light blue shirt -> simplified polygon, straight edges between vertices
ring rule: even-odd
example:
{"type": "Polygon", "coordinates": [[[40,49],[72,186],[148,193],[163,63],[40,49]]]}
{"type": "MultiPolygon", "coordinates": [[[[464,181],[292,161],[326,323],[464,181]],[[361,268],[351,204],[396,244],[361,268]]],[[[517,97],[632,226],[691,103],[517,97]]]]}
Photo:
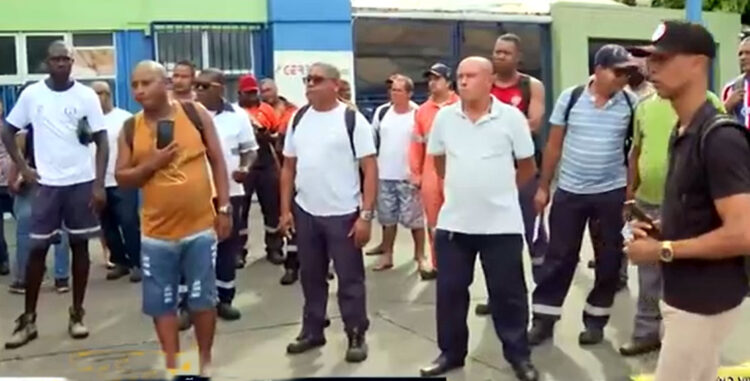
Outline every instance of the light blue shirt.
{"type": "Polygon", "coordinates": [[[627,180],[624,151],[624,143],[632,111],[625,96],[629,96],[632,107],[636,107],[637,97],[629,92],[619,92],[600,108],[595,107],[594,97],[587,87],[571,110],[566,125],[565,118],[565,111],[574,88],[567,88],[559,97],[550,118],[550,124],[561,126],[566,129],[559,172],[558,187],[568,192],[579,194],[591,194],[602,193],[625,187],[627,180]]]}
{"type": "Polygon", "coordinates": [[[437,224],[438,229],[468,234],[523,234],[524,228],[516,183],[514,161],[534,157],[534,146],[527,120],[517,108],[503,103],[492,97],[491,111],[473,123],[464,113],[461,102],[442,108],[436,115],[428,141],[427,154],[446,157],[446,163],[444,187],[445,201],[439,213],[437,224]]]}

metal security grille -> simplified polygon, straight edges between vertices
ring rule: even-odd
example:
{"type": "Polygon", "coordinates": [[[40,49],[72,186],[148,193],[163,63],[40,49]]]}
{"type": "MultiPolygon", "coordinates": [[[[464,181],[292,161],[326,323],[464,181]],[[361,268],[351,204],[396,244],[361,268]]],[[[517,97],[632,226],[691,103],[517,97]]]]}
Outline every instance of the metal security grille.
{"type": "Polygon", "coordinates": [[[192,23],[153,23],[152,28],[155,44],[155,58],[171,70],[175,63],[184,60],[190,61],[198,68],[214,67],[222,70],[229,74],[239,74],[253,71],[256,38],[262,30],[262,24],[239,24],[235,23],[227,24],[222,23],[214,24],[192,23]]]}

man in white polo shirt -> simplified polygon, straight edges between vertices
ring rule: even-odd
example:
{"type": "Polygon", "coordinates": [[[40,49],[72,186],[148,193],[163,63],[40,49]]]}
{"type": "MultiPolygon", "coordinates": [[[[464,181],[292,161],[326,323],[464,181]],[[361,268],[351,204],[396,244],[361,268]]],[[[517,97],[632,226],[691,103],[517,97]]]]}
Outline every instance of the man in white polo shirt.
{"type": "Polygon", "coordinates": [[[301,268],[301,284],[305,300],[303,312],[302,333],[286,348],[289,354],[302,353],[325,344],[324,332],[328,294],[328,275],[329,263],[332,258],[338,281],[338,301],[349,343],[345,358],[347,362],[362,362],[368,357],[365,333],[369,326],[366,310],[364,263],[361,248],[369,242],[377,187],[377,166],[372,128],[363,116],[339,100],[340,72],[331,64],[317,63],[312,65],[305,80],[309,105],[299,109],[287,129],[283,153],[285,157],[281,179],[281,227],[285,234],[295,230],[301,268]],[[360,179],[360,168],[363,174],[362,185],[360,179]],[[293,188],[297,192],[292,202],[293,188]]]}
{"type": "Polygon", "coordinates": [[[517,378],[523,381],[536,381],[539,374],[530,361],[530,350],[525,330],[528,323],[528,300],[522,259],[524,226],[518,199],[518,188],[535,176],[534,146],[526,118],[517,108],[502,103],[490,95],[493,82],[493,68],[489,60],[479,57],[470,57],[461,62],[458,69],[458,84],[461,101],[439,110],[428,143],[428,154],[433,155],[438,176],[444,179],[445,202],[439,213],[435,241],[439,272],[437,279],[437,310],[438,344],[442,354],[430,365],[421,370],[422,376],[435,376],[464,365],[468,342],[468,328],[466,322],[469,305],[469,287],[473,280],[475,258],[479,252],[489,293],[491,313],[496,332],[502,343],[504,356],[511,365],[517,378]]]}
{"type": "Polygon", "coordinates": [[[241,218],[246,197],[243,185],[249,171],[250,166],[257,156],[258,145],[254,137],[252,126],[244,111],[239,112],[223,98],[225,87],[225,77],[221,69],[209,68],[201,71],[194,84],[197,100],[204,105],[212,116],[221,145],[229,178],[229,191],[232,208],[232,230],[230,236],[218,244],[216,263],[216,282],[219,301],[216,312],[220,318],[230,321],[241,319],[240,311],[232,306],[235,293],[236,258],[241,255],[243,247],[239,231],[247,229],[248,220],[241,218]]]}

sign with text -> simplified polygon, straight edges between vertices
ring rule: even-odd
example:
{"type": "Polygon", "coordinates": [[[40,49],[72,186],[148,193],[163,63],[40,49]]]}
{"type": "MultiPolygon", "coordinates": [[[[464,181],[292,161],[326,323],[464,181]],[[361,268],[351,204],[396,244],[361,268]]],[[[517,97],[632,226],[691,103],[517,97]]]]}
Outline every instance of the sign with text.
{"type": "Polygon", "coordinates": [[[346,80],[352,85],[352,97],[354,100],[354,65],[352,52],[338,51],[274,51],[274,58],[275,67],[274,72],[274,76],[279,90],[279,94],[298,106],[302,105],[307,103],[303,78],[308,75],[308,72],[311,65],[317,62],[321,62],[330,64],[338,68],[341,73],[341,78],[346,80]]]}

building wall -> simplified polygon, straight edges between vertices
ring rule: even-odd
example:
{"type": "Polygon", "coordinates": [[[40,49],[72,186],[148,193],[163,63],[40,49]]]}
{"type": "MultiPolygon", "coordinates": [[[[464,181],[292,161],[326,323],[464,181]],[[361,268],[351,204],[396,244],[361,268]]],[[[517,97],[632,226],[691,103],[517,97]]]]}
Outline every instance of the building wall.
{"type": "MultiPolygon", "coordinates": [[[[552,4],[551,12],[552,18],[553,76],[554,80],[553,89],[555,97],[565,88],[579,84],[588,77],[588,62],[589,58],[588,43],[589,38],[650,40],[653,32],[660,21],[666,19],[684,19],[684,11],[667,9],[642,7],[609,6],[563,3],[552,4]]],[[[741,28],[740,18],[738,14],[707,12],[703,15],[704,21],[711,31],[719,45],[718,58],[715,63],[714,90],[718,89],[732,78],[737,75],[738,69],[736,54],[739,33],[741,28]]]]}
{"type": "Polygon", "coordinates": [[[0,15],[0,31],[14,32],[23,31],[69,31],[147,29],[150,22],[157,21],[243,22],[265,22],[267,14],[266,0],[213,0],[209,1],[197,0],[3,0],[0,15]]]}
{"type": "Polygon", "coordinates": [[[354,82],[351,4],[349,0],[325,0],[325,6],[321,6],[319,1],[303,0],[268,0],[268,19],[271,35],[273,58],[273,76],[278,85],[280,94],[296,104],[306,104],[302,79],[306,76],[310,65],[319,61],[330,63],[338,67],[344,79],[348,80],[353,86],[354,82]]]}

